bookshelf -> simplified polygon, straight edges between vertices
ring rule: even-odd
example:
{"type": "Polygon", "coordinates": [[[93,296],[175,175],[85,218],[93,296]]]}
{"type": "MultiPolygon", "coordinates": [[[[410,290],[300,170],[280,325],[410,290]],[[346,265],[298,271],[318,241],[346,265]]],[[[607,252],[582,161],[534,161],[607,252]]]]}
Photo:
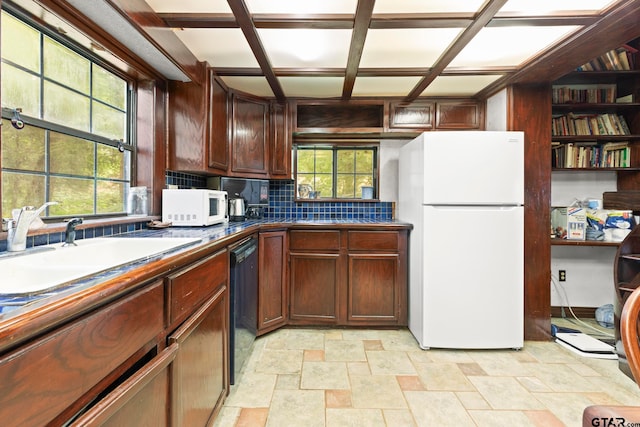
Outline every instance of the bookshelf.
{"type": "MultiPolygon", "coordinates": [[[[640,179],[640,62],[640,38],[616,49],[611,50],[581,66],[552,83],[552,126],[551,151],[552,184],[561,172],[565,181],[568,173],[584,182],[575,185],[588,188],[591,180],[597,180],[586,174],[613,173],[616,190],[636,189],[640,179]]],[[[576,246],[616,246],[620,243],[591,241],[563,241],[559,239],[551,239],[551,245],[576,246]]]]}

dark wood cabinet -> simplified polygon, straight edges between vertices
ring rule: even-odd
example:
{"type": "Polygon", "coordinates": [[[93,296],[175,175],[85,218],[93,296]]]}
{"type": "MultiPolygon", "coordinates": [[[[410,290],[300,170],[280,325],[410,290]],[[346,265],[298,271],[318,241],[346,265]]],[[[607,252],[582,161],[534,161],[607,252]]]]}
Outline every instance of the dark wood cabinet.
{"type": "Polygon", "coordinates": [[[484,127],[484,111],[483,104],[476,101],[444,101],[436,103],[435,120],[435,129],[464,130],[482,130],[484,127]]]}
{"type": "Polygon", "coordinates": [[[394,325],[401,324],[406,321],[407,293],[406,294],[407,270],[405,263],[406,257],[407,233],[388,231],[347,231],[348,249],[348,281],[347,321],[351,324],[365,323],[370,324],[381,324],[388,323],[394,325]]]}
{"type": "Polygon", "coordinates": [[[162,282],[158,281],[131,295],[56,330],[39,339],[4,356],[0,361],[0,414],[6,425],[37,426],[64,423],[89,403],[92,396],[91,390],[99,383],[103,389],[129,369],[151,349],[147,347],[164,329],[164,295],[162,282]]]}
{"type": "Polygon", "coordinates": [[[225,85],[215,76],[209,70],[210,76],[209,97],[208,120],[209,137],[208,138],[208,167],[220,171],[227,171],[229,167],[229,147],[230,137],[229,133],[230,107],[230,99],[228,91],[225,85]]]}
{"type": "Polygon", "coordinates": [[[94,426],[98,425],[106,427],[161,427],[170,426],[169,379],[170,365],[175,358],[179,345],[174,344],[163,351],[89,410],[69,425],[75,427],[94,426]]]}
{"type": "Polygon", "coordinates": [[[435,102],[430,102],[418,101],[410,103],[397,102],[389,102],[389,121],[388,125],[389,131],[405,130],[429,130],[433,129],[435,112],[435,102]]]}
{"type": "Polygon", "coordinates": [[[228,132],[229,110],[229,97],[228,92],[222,83],[207,68],[206,63],[201,63],[198,70],[202,77],[202,84],[194,81],[188,82],[170,81],[168,93],[168,169],[178,171],[213,174],[225,174],[228,168],[228,152],[229,136],[228,132]]]}
{"type": "Polygon", "coordinates": [[[184,319],[185,313],[189,316],[168,338],[168,345],[177,344],[179,348],[171,369],[172,425],[204,426],[209,425],[219,410],[229,390],[228,357],[229,311],[228,282],[229,261],[227,250],[222,250],[167,277],[171,325],[184,319]]]}
{"type": "Polygon", "coordinates": [[[287,231],[271,231],[259,233],[259,279],[258,302],[258,335],[263,334],[286,324],[288,317],[288,305],[287,238],[287,231]]]}
{"type": "Polygon", "coordinates": [[[269,102],[259,98],[233,92],[232,97],[232,126],[230,175],[249,177],[266,177],[268,173],[268,149],[269,127],[269,102]]]}
{"type": "Polygon", "coordinates": [[[200,426],[211,425],[223,403],[229,389],[228,366],[228,295],[226,283],[218,289],[216,294],[212,297],[169,337],[170,344],[177,343],[179,350],[172,365],[171,378],[172,387],[171,392],[172,426],[200,426]]]}
{"type": "Polygon", "coordinates": [[[269,152],[269,177],[275,179],[291,179],[292,135],[289,104],[272,101],[270,105],[270,121],[269,152]]]}
{"type": "Polygon", "coordinates": [[[289,318],[291,324],[327,324],[373,326],[393,325],[398,326],[407,324],[407,231],[363,230],[290,230],[290,301],[289,318]]]}

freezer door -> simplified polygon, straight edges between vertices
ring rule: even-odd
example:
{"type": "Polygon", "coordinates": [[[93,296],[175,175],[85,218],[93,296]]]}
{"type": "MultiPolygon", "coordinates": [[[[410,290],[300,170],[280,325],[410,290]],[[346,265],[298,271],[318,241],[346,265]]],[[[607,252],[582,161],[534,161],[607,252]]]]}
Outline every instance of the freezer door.
{"type": "Polygon", "coordinates": [[[440,207],[424,206],[423,262],[423,337],[417,339],[423,347],[482,349],[497,348],[521,348],[523,344],[524,291],[523,228],[523,207],[440,207]]]}
{"type": "Polygon", "coordinates": [[[522,132],[477,132],[461,131],[459,132],[428,132],[424,136],[424,204],[441,204],[445,205],[468,204],[513,204],[518,205],[524,203],[524,140],[522,132]]]}

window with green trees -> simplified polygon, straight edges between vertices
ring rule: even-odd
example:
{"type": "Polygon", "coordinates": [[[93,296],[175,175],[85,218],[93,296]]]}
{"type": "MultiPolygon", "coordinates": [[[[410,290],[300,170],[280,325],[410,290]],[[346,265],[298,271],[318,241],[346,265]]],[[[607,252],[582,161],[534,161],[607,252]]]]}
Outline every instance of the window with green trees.
{"type": "Polygon", "coordinates": [[[79,215],[85,216],[126,212],[125,197],[130,181],[132,160],[134,147],[129,134],[130,116],[129,82],[111,70],[91,53],[7,10],[3,10],[1,20],[1,47],[2,65],[1,82],[2,114],[1,149],[2,185],[1,204],[3,217],[10,217],[12,209],[28,205],[39,206],[48,201],[56,201],[60,204],[49,207],[46,216],[51,217],[79,215]],[[13,125],[11,119],[16,117],[16,111],[24,123],[23,129],[13,125]]]}
{"type": "Polygon", "coordinates": [[[298,198],[335,199],[360,199],[362,195],[362,187],[374,187],[374,195],[377,191],[377,146],[337,146],[309,145],[297,144],[294,148],[296,190],[298,198]]]}

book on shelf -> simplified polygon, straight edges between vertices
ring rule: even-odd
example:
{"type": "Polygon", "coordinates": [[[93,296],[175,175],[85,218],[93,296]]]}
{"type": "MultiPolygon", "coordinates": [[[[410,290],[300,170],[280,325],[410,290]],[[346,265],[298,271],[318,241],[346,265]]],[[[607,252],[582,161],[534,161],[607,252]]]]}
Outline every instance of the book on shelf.
{"type": "Polygon", "coordinates": [[[628,141],[618,142],[611,142],[602,144],[590,141],[586,142],[572,142],[564,144],[557,141],[552,141],[552,168],[626,168],[630,167],[630,152],[631,148],[628,141]]]}
{"type": "Polygon", "coordinates": [[[595,103],[615,103],[617,96],[617,88],[615,84],[588,84],[584,85],[556,85],[552,86],[552,103],[557,104],[595,103]]]}
{"type": "Polygon", "coordinates": [[[630,129],[624,117],[624,116],[612,113],[598,114],[581,114],[570,113],[563,115],[557,115],[552,117],[552,136],[567,136],[608,135],[612,136],[621,135],[631,135],[630,129]]]}
{"type": "Polygon", "coordinates": [[[626,44],[618,48],[610,50],[588,62],[578,67],[576,71],[626,71],[636,69],[636,58],[638,50],[629,45],[626,44]]]}

